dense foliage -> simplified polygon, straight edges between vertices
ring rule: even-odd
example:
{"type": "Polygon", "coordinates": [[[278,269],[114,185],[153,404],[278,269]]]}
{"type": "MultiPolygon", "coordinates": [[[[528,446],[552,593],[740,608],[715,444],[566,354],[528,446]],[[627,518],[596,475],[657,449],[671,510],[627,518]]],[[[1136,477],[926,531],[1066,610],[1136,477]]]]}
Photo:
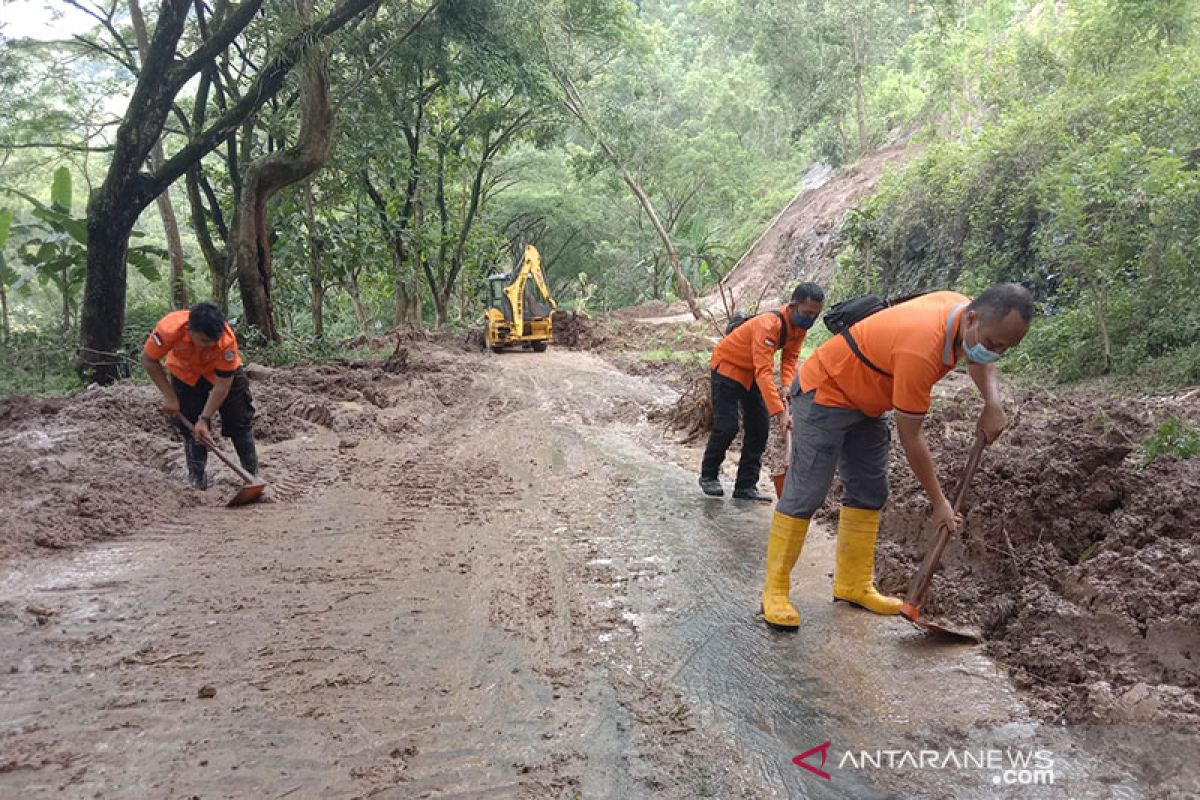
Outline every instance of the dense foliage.
{"type": "MultiPolygon", "coordinates": [[[[835,295],[869,288],[893,293],[950,284],[971,292],[995,280],[1027,280],[1045,312],[1018,361],[1066,377],[1147,370],[1174,383],[1200,379],[1200,314],[1194,307],[1200,239],[1200,61],[1195,4],[1184,0],[904,0],[553,0],[378,0],[295,66],[280,88],[169,188],[182,242],[179,263],[168,266],[170,219],[151,205],[140,215],[129,253],[128,311],[139,321],[182,301],[167,277],[183,282],[190,298],[215,297],[237,318],[242,312],[232,245],[245,177],[251,165],[284,154],[300,140],[300,79],[312,58],[325,57],[336,132],[327,165],[274,195],[267,205],[266,238],[274,258],[269,289],[276,325],[286,342],[338,341],[400,323],[465,324],[478,319],[482,279],[509,267],[528,241],[539,245],[559,303],[588,312],[676,296],[680,285],[646,205],[654,210],[689,282],[700,288],[718,281],[796,190],[803,171],[819,160],[840,167],[881,146],[909,139],[926,152],[848,217],[835,295]]],[[[86,242],[81,198],[105,182],[121,117],[141,73],[134,10],[153,32],[165,3],[84,3],[92,14],[65,18],[58,39],[24,38],[0,25],[0,79],[13,88],[0,97],[0,295],[6,363],[46,372],[40,348],[65,349],[78,331],[86,242]],[[64,208],[49,189],[64,183],[76,196],[64,208]]],[[[305,36],[298,3],[268,2],[179,95],[161,132],[168,159],[250,93],[290,37],[305,36]]],[[[179,53],[205,46],[220,19],[188,13],[179,53]]],[[[126,319],[125,349],[135,353],[143,332],[126,319]]],[[[310,12],[327,15],[336,4],[326,0],[310,12]]]]}
{"type": "Polygon", "coordinates": [[[1044,313],[1022,351],[1025,366],[1051,369],[1065,379],[1110,372],[1149,372],[1176,382],[1200,381],[1200,313],[1194,301],[1200,282],[1200,62],[1194,6],[1179,2],[1094,2],[1076,3],[1061,11],[1037,4],[1014,25],[991,32],[985,23],[976,35],[989,51],[975,90],[985,114],[976,128],[944,141],[933,140],[925,156],[889,181],[850,218],[840,280],[846,290],[867,286],[896,294],[936,285],[976,290],[996,281],[1024,281],[1035,289],[1044,313]]]}

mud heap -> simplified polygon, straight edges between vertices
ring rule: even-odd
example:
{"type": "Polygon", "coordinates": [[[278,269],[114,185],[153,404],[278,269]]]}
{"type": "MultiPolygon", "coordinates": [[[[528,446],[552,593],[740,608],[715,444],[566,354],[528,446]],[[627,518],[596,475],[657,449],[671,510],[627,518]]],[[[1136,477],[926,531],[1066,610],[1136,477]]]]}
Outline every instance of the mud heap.
{"type": "MultiPolygon", "coordinates": [[[[93,387],[68,398],[11,398],[0,400],[0,475],[0,507],[5,510],[0,532],[0,561],[37,547],[63,548],[173,521],[183,508],[214,502],[214,498],[186,488],[181,439],[159,412],[161,403],[155,387],[128,385],[93,387]]],[[[395,352],[380,364],[348,364],[276,369],[251,364],[247,369],[256,408],[255,430],[262,449],[263,474],[269,484],[293,473],[311,475],[320,471],[301,447],[276,452],[269,446],[301,436],[334,433],[349,444],[364,436],[400,434],[429,425],[436,411],[464,400],[460,387],[469,380],[472,356],[442,357],[439,344],[426,345],[420,352],[394,344],[395,352]]],[[[219,481],[231,480],[216,459],[210,459],[210,473],[219,481]]]]}
{"type": "MultiPolygon", "coordinates": [[[[976,623],[984,630],[989,653],[1010,668],[1015,682],[1039,698],[1041,715],[1074,723],[1119,721],[1194,724],[1200,720],[1200,533],[1200,458],[1183,461],[1168,455],[1146,465],[1141,444],[1169,412],[1200,420],[1200,402],[1166,403],[1108,399],[1080,392],[1058,397],[1023,395],[1015,398],[1016,420],[1004,439],[986,451],[970,495],[962,536],[951,542],[925,608],[930,615],[976,623]]],[[[877,573],[883,589],[902,594],[926,547],[928,503],[898,447],[892,458],[892,499],[883,523],[877,573]]],[[[935,406],[925,427],[946,488],[955,485],[971,444],[978,403],[967,388],[935,406]]]]}
{"type": "Polygon", "coordinates": [[[560,310],[553,311],[551,319],[553,327],[553,344],[560,346],[581,349],[590,349],[599,345],[604,340],[595,330],[588,315],[572,311],[560,310]]]}

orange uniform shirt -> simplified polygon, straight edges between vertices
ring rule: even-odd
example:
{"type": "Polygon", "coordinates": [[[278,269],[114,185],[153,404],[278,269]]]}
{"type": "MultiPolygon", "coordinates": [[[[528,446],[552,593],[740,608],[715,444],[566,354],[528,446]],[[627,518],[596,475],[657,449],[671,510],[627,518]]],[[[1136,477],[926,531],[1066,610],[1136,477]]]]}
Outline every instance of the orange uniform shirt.
{"type": "MultiPolygon", "coordinates": [[[[775,351],[780,349],[781,322],[776,315],[768,311],[757,315],[743,323],[722,339],[714,349],[710,359],[710,366],[720,374],[736,381],[749,391],[753,382],[757,382],[770,416],[783,411],[783,404],[773,378],[775,351]]],[[[784,392],[790,386],[807,330],[794,326],[788,318],[787,306],[778,309],[783,314],[787,331],[787,341],[781,356],[780,379],[784,392]]]]}
{"type": "Polygon", "coordinates": [[[152,358],[158,360],[166,356],[166,368],[174,376],[189,386],[195,386],[199,379],[203,378],[214,384],[218,376],[228,377],[242,364],[235,335],[231,327],[226,323],[221,337],[215,346],[203,351],[196,347],[188,334],[187,325],[190,311],[180,310],[169,313],[161,319],[145,342],[144,352],[152,358]]]}
{"type": "Polygon", "coordinates": [[[835,336],[817,348],[801,368],[800,381],[804,392],[816,390],[815,402],[827,406],[856,409],[869,416],[876,417],[891,409],[922,415],[930,408],[932,386],[953,369],[960,356],[960,350],[956,345],[962,314],[970,300],[957,292],[942,291],[928,294],[879,312],[852,326],[849,331],[862,352],[871,362],[892,375],[887,377],[874,371],[853,353],[842,335],[835,336]]]}

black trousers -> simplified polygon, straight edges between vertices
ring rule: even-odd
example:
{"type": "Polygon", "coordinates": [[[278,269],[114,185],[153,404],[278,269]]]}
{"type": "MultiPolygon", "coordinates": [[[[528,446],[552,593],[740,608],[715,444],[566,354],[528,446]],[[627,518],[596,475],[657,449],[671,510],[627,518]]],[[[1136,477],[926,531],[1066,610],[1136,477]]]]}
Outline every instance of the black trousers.
{"type": "MultiPolygon", "coordinates": [[[[248,380],[243,370],[239,368],[234,375],[229,393],[219,409],[222,433],[226,438],[234,439],[252,430],[254,408],[248,380]]],[[[204,378],[199,378],[195,386],[190,386],[172,375],[171,382],[179,400],[182,415],[195,425],[213,388],[213,384],[204,378]]]]}
{"type": "Polygon", "coordinates": [[[714,419],[702,463],[701,477],[716,478],[729,446],[736,437],[739,427],[739,408],[744,429],[743,443],[734,490],[748,490],[756,487],[760,474],[762,457],[767,443],[770,421],[768,412],[757,383],[753,383],[748,391],[739,383],[712,370],[711,375],[712,400],[714,419]]]}

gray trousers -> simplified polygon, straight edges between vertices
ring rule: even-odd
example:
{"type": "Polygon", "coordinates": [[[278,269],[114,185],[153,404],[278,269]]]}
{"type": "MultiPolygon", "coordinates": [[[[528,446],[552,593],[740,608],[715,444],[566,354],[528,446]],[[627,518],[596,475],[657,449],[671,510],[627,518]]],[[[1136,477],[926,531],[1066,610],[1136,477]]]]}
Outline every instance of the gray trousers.
{"type": "Polygon", "coordinates": [[[857,410],[825,406],[814,402],[815,391],[799,394],[798,384],[793,382],[791,398],[793,434],[790,462],[782,495],[776,506],[778,513],[808,520],[822,504],[829,490],[836,469],[843,483],[843,507],[875,510],[883,508],[888,495],[888,473],[890,426],[886,416],[870,417],[857,410]]]}

